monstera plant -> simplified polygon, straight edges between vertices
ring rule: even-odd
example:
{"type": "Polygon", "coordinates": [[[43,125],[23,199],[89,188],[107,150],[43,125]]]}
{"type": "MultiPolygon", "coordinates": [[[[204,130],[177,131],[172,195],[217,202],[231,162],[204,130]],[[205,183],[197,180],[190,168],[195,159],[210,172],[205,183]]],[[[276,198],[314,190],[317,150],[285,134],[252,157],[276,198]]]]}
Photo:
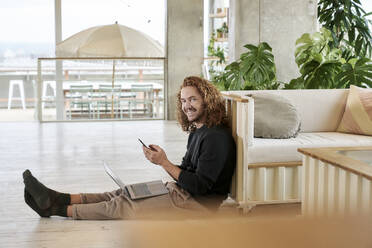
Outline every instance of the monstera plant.
{"type": "Polygon", "coordinates": [[[371,21],[367,19],[367,16],[372,14],[364,11],[359,0],[344,0],[340,1],[328,0],[320,0],[318,3],[318,19],[323,28],[319,32],[312,34],[303,34],[296,42],[296,50],[295,52],[296,62],[300,70],[301,76],[290,81],[290,83],[285,85],[285,89],[308,88],[348,88],[352,85],[356,85],[362,87],[372,87],[372,64],[371,60],[372,48],[372,40],[371,32],[369,28],[371,21]]]}
{"type": "Polygon", "coordinates": [[[275,89],[279,88],[280,83],[276,82],[276,69],[274,61],[274,57],[272,53],[272,49],[265,41],[256,46],[249,44],[243,46],[249,50],[242,54],[241,53],[240,59],[228,65],[221,74],[214,78],[214,82],[220,90],[234,90],[249,89],[253,90],[266,89],[275,89]]]}
{"type": "Polygon", "coordinates": [[[332,48],[328,45],[333,39],[330,31],[326,29],[322,28],[320,32],[312,34],[305,33],[296,41],[295,60],[300,70],[301,77],[293,80],[284,87],[288,89],[293,88],[336,88],[335,76],[340,72],[342,63],[341,62],[341,51],[337,48],[332,48]]]}
{"type": "Polygon", "coordinates": [[[354,58],[343,64],[341,68],[343,71],[336,76],[336,82],[338,82],[337,88],[349,88],[350,85],[354,85],[362,87],[372,87],[372,61],[367,58],[354,58]]]}
{"type": "Polygon", "coordinates": [[[298,78],[291,80],[290,83],[285,85],[285,89],[306,88],[314,89],[319,88],[348,88],[351,84],[361,86],[361,87],[372,86],[372,61],[368,58],[363,57],[361,58],[350,57],[346,60],[343,56],[343,53],[341,49],[333,47],[330,45],[334,42],[332,34],[328,29],[322,27],[321,31],[313,34],[303,34],[296,42],[296,48],[295,52],[296,62],[300,70],[301,76],[298,78]]]}

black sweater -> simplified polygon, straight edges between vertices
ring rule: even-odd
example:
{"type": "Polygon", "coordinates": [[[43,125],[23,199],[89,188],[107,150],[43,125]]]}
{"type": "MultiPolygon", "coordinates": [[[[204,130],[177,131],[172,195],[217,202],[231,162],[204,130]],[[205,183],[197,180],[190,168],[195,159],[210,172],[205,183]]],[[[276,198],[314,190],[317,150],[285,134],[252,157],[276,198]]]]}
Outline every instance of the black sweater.
{"type": "Polygon", "coordinates": [[[235,143],[231,135],[231,131],[229,129],[218,126],[210,128],[204,126],[191,132],[188,139],[187,150],[181,165],[179,166],[182,170],[179,176],[178,181],[179,186],[186,190],[195,197],[199,196],[226,195],[229,193],[231,181],[236,162],[236,152],[235,143]]]}

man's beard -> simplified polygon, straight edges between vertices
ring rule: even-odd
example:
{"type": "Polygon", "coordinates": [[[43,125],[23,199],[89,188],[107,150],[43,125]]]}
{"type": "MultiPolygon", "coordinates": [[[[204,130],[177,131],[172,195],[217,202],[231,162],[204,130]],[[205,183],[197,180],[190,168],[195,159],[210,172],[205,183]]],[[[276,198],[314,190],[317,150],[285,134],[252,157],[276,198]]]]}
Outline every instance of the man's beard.
{"type": "MultiPolygon", "coordinates": [[[[197,115],[195,119],[190,121],[188,120],[190,123],[195,123],[200,122],[200,120],[204,117],[205,109],[204,109],[198,114],[200,115],[197,115]]],[[[194,108],[190,109],[193,111],[196,111],[196,109],[194,108]]],[[[187,119],[188,119],[187,114],[183,113],[185,114],[187,119]]]]}
{"type": "Polygon", "coordinates": [[[196,119],[192,121],[195,123],[198,122],[202,121],[201,120],[204,116],[204,110],[195,118],[196,119]]]}

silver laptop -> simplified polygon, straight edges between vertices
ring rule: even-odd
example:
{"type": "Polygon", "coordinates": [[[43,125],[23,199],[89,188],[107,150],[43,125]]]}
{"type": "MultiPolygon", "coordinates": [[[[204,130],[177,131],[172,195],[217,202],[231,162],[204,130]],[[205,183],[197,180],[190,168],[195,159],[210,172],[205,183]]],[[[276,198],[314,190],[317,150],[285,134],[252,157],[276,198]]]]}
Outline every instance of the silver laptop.
{"type": "Polygon", "coordinates": [[[118,186],[129,194],[130,198],[134,200],[156,196],[166,194],[168,193],[168,189],[165,187],[164,183],[160,180],[153,181],[128,185],[126,185],[122,182],[120,178],[116,176],[116,175],[105,161],[103,161],[103,165],[106,172],[114,181],[118,186]]]}

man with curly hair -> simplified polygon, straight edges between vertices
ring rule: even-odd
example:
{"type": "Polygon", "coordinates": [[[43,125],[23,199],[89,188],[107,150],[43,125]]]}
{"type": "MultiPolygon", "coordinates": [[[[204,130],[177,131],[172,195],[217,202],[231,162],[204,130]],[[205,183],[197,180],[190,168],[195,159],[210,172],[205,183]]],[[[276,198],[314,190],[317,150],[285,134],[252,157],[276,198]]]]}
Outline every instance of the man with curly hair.
{"type": "Polygon", "coordinates": [[[183,130],[189,133],[186,153],[180,166],[176,165],[169,161],[165,152],[160,146],[152,144],[149,149],[143,146],[143,151],[147,159],[151,162],[162,167],[176,182],[165,183],[170,193],[164,195],[138,200],[132,200],[127,193],[120,189],[112,192],[93,194],[68,194],[57,192],[48,188],[41,183],[27,169],[23,174],[25,186],[25,202],[42,217],[48,217],[54,215],[69,217],[76,219],[129,219],[141,217],[159,216],[161,212],[168,214],[173,210],[184,213],[190,211],[204,213],[217,209],[229,192],[232,176],[235,168],[236,158],[236,151],[235,144],[228,126],[224,102],[220,93],[213,85],[206,80],[196,76],[192,76],[184,79],[177,97],[178,120],[183,130]]]}

